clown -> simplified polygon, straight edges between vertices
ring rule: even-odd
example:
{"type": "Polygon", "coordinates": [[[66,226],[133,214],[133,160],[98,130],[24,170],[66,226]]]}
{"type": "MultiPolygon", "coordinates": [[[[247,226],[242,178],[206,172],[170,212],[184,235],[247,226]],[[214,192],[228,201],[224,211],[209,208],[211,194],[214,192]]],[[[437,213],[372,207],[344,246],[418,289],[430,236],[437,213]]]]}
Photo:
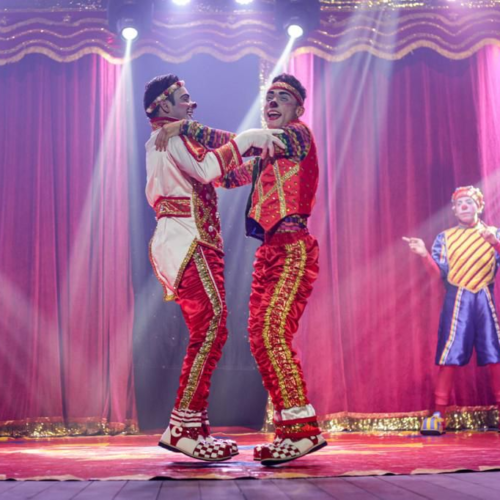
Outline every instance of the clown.
{"type": "MultiPolygon", "coordinates": [[[[293,75],[283,74],[274,78],[266,94],[264,117],[269,130],[283,129],[277,136],[285,144],[285,148],[276,148],[274,157],[255,157],[220,178],[218,184],[228,189],[252,183],[246,214],[246,234],[263,242],[256,254],[250,300],[249,335],[251,349],[275,409],[274,420],[276,435],[273,444],[256,446],[253,458],[265,465],[281,464],[321,449],[327,444],[320,431],[315,411],[309,400],[300,361],[293,346],[293,339],[318,274],[319,251],[317,241],[308,231],[307,222],[314,206],[319,172],[316,148],[312,132],[299,118],[303,115],[306,90],[293,75]]],[[[158,137],[157,148],[164,149],[169,136],[179,132],[212,148],[219,148],[235,135],[214,130],[192,121],[185,121],[175,130],[171,127],[158,137]]]]}
{"type": "Polygon", "coordinates": [[[156,137],[164,125],[177,123],[191,117],[196,106],[183,82],[174,75],[164,75],[154,79],[147,84],[144,96],[144,108],[152,127],[151,137],[146,144],[146,161],[147,173],[146,196],[156,215],[157,226],[150,244],[150,259],[156,275],[164,289],[166,300],[174,300],[179,304],[189,330],[189,342],[182,369],[177,397],[169,425],[161,437],[159,445],[171,451],[180,452],[197,459],[208,461],[226,460],[238,453],[236,443],[213,438],[210,433],[207,412],[211,376],[221,356],[223,346],[227,338],[223,251],[216,193],[212,182],[241,164],[241,154],[253,146],[273,151],[274,143],[284,146],[270,131],[256,130],[244,132],[212,152],[196,141],[185,137],[173,137],[163,152],[155,148],[156,137]]]}
{"type": "Polygon", "coordinates": [[[479,217],[484,208],[484,198],[480,190],[471,186],[457,188],[452,197],[452,210],[458,221],[458,225],[439,234],[436,238],[430,254],[422,240],[417,238],[404,238],[412,251],[423,258],[430,272],[442,277],[446,289],[446,293],[439,326],[437,351],[435,361],[440,368],[435,390],[435,411],[432,416],[424,419],[421,430],[423,435],[439,435],[445,432],[445,411],[448,404],[456,369],[469,363],[474,348],[479,366],[489,365],[496,404],[500,406],[500,327],[496,311],[493,292],[495,277],[500,261],[500,232],[496,229],[485,225],[479,217]]]}

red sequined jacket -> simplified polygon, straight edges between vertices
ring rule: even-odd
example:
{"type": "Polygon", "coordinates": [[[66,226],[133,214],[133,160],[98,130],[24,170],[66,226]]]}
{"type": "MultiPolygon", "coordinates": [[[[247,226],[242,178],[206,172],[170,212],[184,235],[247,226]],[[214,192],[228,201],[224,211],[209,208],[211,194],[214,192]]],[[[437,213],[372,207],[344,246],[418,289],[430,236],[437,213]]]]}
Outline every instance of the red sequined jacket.
{"type": "MultiPolygon", "coordinates": [[[[283,128],[283,133],[278,136],[285,145],[285,149],[276,149],[274,157],[263,161],[259,156],[253,158],[219,179],[219,185],[230,188],[252,183],[252,189],[247,206],[247,235],[260,239],[264,239],[264,233],[271,232],[284,217],[297,214],[307,217],[311,214],[315,201],[319,172],[316,146],[310,129],[300,120],[295,120],[283,128]]],[[[210,148],[217,148],[235,136],[231,133],[215,130],[192,121],[183,123],[180,132],[210,148]]],[[[244,156],[259,154],[258,150],[247,151],[244,156]]]]}

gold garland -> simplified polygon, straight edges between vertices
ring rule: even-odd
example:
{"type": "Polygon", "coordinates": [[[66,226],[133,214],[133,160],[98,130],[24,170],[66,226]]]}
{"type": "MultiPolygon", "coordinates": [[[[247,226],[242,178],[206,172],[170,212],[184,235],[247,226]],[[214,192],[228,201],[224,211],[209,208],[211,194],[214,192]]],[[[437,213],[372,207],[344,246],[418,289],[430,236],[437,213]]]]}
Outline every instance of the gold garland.
{"type": "MultiPolygon", "coordinates": [[[[429,411],[419,411],[407,413],[362,413],[342,412],[324,416],[319,422],[321,429],[326,432],[354,431],[359,432],[382,431],[419,431],[423,418],[429,416],[429,411]]],[[[498,409],[494,406],[461,407],[453,406],[448,408],[446,415],[447,422],[446,427],[450,430],[476,430],[497,427],[500,423],[498,409]]],[[[273,418],[274,408],[269,399],[266,408],[265,419],[262,432],[274,432],[273,418]]]]}
{"type": "Polygon", "coordinates": [[[480,41],[469,49],[461,52],[454,52],[444,49],[438,44],[424,40],[419,41],[407,46],[395,53],[390,53],[375,49],[370,44],[360,44],[338,55],[332,55],[325,51],[314,47],[305,47],[297,49],[294,53],[294,56],[305,54],[311,54],[316,56],[329,62],[340,62],[348,59],[358,52],[367,52],[374,56],[387,60],[399,60],[415,50],[421,48],[428,48],[449,59],[456,60],[466,59],[474,54],[482,48],[488,45],[500,47],[500,39],[487,38],[480,41]]]}
{"type": "Polygon", "coordinates": [[[500,5],[500,0],[458,0],[452,4],[447,0],[321,0],[321,11],[351,11],[360,9],[367,10],[383,10],[424,9],[442,9],[451,10],[459,8],[479,9],[486,8],[493,8],[500,5]]]}
{"type": "Polygon", "coordinates": [[[137,434],[139,430],[136,420],[128,420],[123,423],[117,422],[109,422],[105,419],[95,418],[82,418],[64,422],[62,418],[41,417],[39,418],[25,419],[0,422],[0,437],[29,437],[33,438],[50,437],[77,436],[104,435],[129,434],[137,434]]]}
{"type": "MultiPolygon", "coordinates": [[[[311,54],[330,62],[344,61],[358,52],[367,52],[376,57],[388,60],[399,60],[417,48],[428,48],[447,58],[456,60],[469,57],[486,45],[500,46],[499,30],[494,27],[500,23],[500,0],[488,2],[488,6],[497,8],[484,10],[472,9],[465,14],[458,15],[452,10],[427,10],[401,15],[388,11],[374,17],[369,9],[358,10],[354,15],[346,17],[346,12],[338,21],[335,16],[324,12],[320,31],[306,40],[305,44],[294,51],[294,55],[311,54]],[[449,37],[458,36],[466,30],[472,30],[481,23],[492,28],[470,36],[464,41],[450,42],[438,34],[426,32],[430,27],[449,37]],[[389,38],[420,26],[421,30],[391,44],[387,42],[389,38]],[[371,41],[372,35],[384,38],[387,43],[371,41]],[[348,36],[357,32],[363,35],[356,38],[348,36]],[[329,44],[328,40],[341,42],[329,44]]],[[[116,54],[121,48],[107,42],[112,34],[107,27],[105,19],[88,17],[71,22],[49,20],[39,16],[7,26],[0,26],[1,41],[11,41],[17,38],[29,37],[15,45],[0,51],[0,66],[18,61],[30,54],[41,54],[59,62],[72,62],[87,54],[96,54],[113,64],[124,64],[125,58],[116,54]],[[81,34],[95,32],[95,38],[67,46],[44,39],[28,39],[37,32],[59,39],[73,39],[81,34]],[[78,29],[65,35],[56,31],[61,25],[78,29]],[[55,28],[47,30],[34,28],[34,22],[55,28]],[[13,30],[26,26],[31,28],[18,33],[13,30]]],[[[176,40],[190,35],[189,28],[201,27],[201,33],[220,38],[222,43],[212,39],[189,40],[182,52],[172,50],[170,46],[159,40],[145,39],[135,47],[131,58],[135,59],[145,54],[155,55],[165,62],[174,63],[185,62],[197,54],[207,54],[225,62],[233,62],[251,54],[275,64],[277,57],[268,49],[269,39],[278,40],[274,25],[254,19],[243,19],[233,23],[216,19],[210,19],[185,23],[173,24],[155,21],[155,29],[167,29],[176,31],[176,40]],[[234,44],[223,43],[237,36],[234,30],[238,27],[244,28],[259,35],[252,40],[244,40],[234,44]],[[186,35],[176,30],[187,30],[186,35]]],[[[342,8],[348,5],[360,6],[361,2],[325,2],[322,8],[342,8]]],[[[395,6],[397,2],[384,2],[385,6],[395,6]]],[[[373,6],[378,2],[369,1],[362,4],[373,6]]]]}

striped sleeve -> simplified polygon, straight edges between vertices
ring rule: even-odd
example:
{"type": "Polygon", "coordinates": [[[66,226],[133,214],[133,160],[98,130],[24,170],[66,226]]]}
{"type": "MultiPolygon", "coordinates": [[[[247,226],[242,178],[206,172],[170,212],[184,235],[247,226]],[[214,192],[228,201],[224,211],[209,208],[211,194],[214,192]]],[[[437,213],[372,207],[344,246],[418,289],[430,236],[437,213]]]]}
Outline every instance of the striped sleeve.
{"type": "Polygon", "coordinates": [[[254,165],[258,162],[258,158],[253,158],[236,168],[222,176],[217,180],[216,187],[222,187],[226,189],[231,189],[250,184],[252,183],[252,176],[254,165]]]}
{"type": "Polygon", "coordinates": [[[227,143],[236,136],[234,134],[229,132],[216,129],[203,125],[197,121],[189,120],[184,120],[180,129],[180,134],[188,137],[198,142],[208,148],[213,149],[219,148],[227,143]]]}
{"type": "Polygon", "coordinates": [[[275,155],[275,159],[283,158],[294,159],[298,161],[305,159],[311,147],[312,137],[310,130],[305,124],[299,121],[295,121],[283,128],[283,133],[276,136],[285,144],[286,149],[276,148],[275,155]]]}

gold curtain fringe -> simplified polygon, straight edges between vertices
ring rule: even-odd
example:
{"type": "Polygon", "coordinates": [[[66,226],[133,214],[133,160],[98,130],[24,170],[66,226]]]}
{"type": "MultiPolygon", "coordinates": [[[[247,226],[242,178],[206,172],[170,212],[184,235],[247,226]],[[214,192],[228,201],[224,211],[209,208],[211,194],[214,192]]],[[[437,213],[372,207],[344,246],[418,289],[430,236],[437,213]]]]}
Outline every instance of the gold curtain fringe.
{"type": "MultiPolygon", "coordinates": [[[[373,56],[387,60],[399,60],[418,48],[428,48],[447,58],[455,60],[468,58],[486,45],[500,46],[500,36],[497,28],[500,24],[500,0],[491,8],[479,9],[467,8],[458,13],[451,9],[430,9],[420,1],[420,8],[395,11],[386,7],[398,2],[384,2],[377,15],[372,8],[366,9],[357,8],[353,14],[336,10],[337,14],[323,10],[320,29],[312,34],[294,51],[294,55],[311,54],[330,62],[343,62],[359,52],[367,52],[373,56]]],[[[203,53],[225,62],[233,62],[251,53],[275,64],[279,56],[277,48],[280,34],[268,19],[236,18],[229,23],[227,16],[215,15],[185,22],[183,18],[155,20],[155,35],[144,39],[135,45],[131,58],[135,59],[145,54],[155,55],[165,62],[178,64],[191,59],[194,55],[203,53]],[[180,43],[184,38],[189,39],[183,51],[176,50],[168,42],[176,39],[180,43]],[[234,38],[234,43],[226,43],[234,38]]],[[[18,13],[0,12],[0,66],[16,62],[30,54],[43,54],[58,62],[72,62],[88,54],[98,54],[112,64],[124,64],[122,48],[98,12],[94,18],[87,15],[81,20],[72,15],[64,15],[59,19],[46,19],[39,15],[8,24],[18,19],[18,13]],[[69,44],[85,34],[90,36],[85,40],[69,44]]],[[[357,2],[336,2],[335,5],[353,5],[357,2]]]]}
{"type": "MultiPolygon", "coordinates": [[[[424,40],[416,42],[404,47],[395,53],[378,50],[365,44],[360,44],[340,53],[333,55],[316,47],[303,47],[296,50],[293,55],[311,54],[330,62],[343,62],[359,52],[367,52],[376,57],[387,60],[400,60],[413,51],[422,48],[428,48],[449,59],[456,60],[466,59],[488,45],[500,47],[500,40],[489,38],[478,41],[471,49],[460,51],[448,50],[435,43],[424,40]]],[[[156,48],[144,47],[133,53],[132,60],[147,54],[155,55],[164,62],[176,64],[186,62],[197,54],[208,54],[223,62],[234,62],[247,55],[255,55],[271,63],[277,63],[276,59],[258,47],[248,46],[234,53],[228,54],[218,50],[211,50],[206,47],[199,47],[187,53],[180,55],[169,54],[156,48]]],[[[30,54],[42,54],[57,62],[73,62],[84,56],[91,54],[99,55],[112,64],[123,64],[125,59],[112,56],[105,50],[99,47],[90,46],[68,55],[62,55],[55,51],[41,46],[33,46],[23,49],[9,57],[2,57],[2,51],[0,51],[0,66],[17,62],[30,54]]]]}
{"type": "Polygon", "coordinates": [[[109,422],[105,419],[94,418],[90,418],[75,419],[71,421],[65,422],[60,418],[41,417],[43,418],[7,421],[0,422],[0,437],[29,438],[63,437],[68,436],[85,436],[106,435],[129,434],[137,434],[139,431],[138,423],[133,420],[128,420],[123,423],[119,422],[109,422]]]}
{"type": "MultiPolygon", "coordinates": [[[[385,431],[419,431],[423,418],[430,415],[429,411],[419,411],[407,413],[361,413],[341,412],[325,416],[319,420],[320,428],[326,432],[336,432],[347,431],[362,432],[385,431]]],[[[497,427],[499,423],[499,412],[495,406],[460,407],[450,406],[447,410],[446,417],[447,421],[446,425],[448,430],[479,430],[497,427]]],[[[266,415],[262,432],[274,432],[274,426],[272,422],[274,410],[272,405],[269,401],[266,408],[266,415]]]]}

